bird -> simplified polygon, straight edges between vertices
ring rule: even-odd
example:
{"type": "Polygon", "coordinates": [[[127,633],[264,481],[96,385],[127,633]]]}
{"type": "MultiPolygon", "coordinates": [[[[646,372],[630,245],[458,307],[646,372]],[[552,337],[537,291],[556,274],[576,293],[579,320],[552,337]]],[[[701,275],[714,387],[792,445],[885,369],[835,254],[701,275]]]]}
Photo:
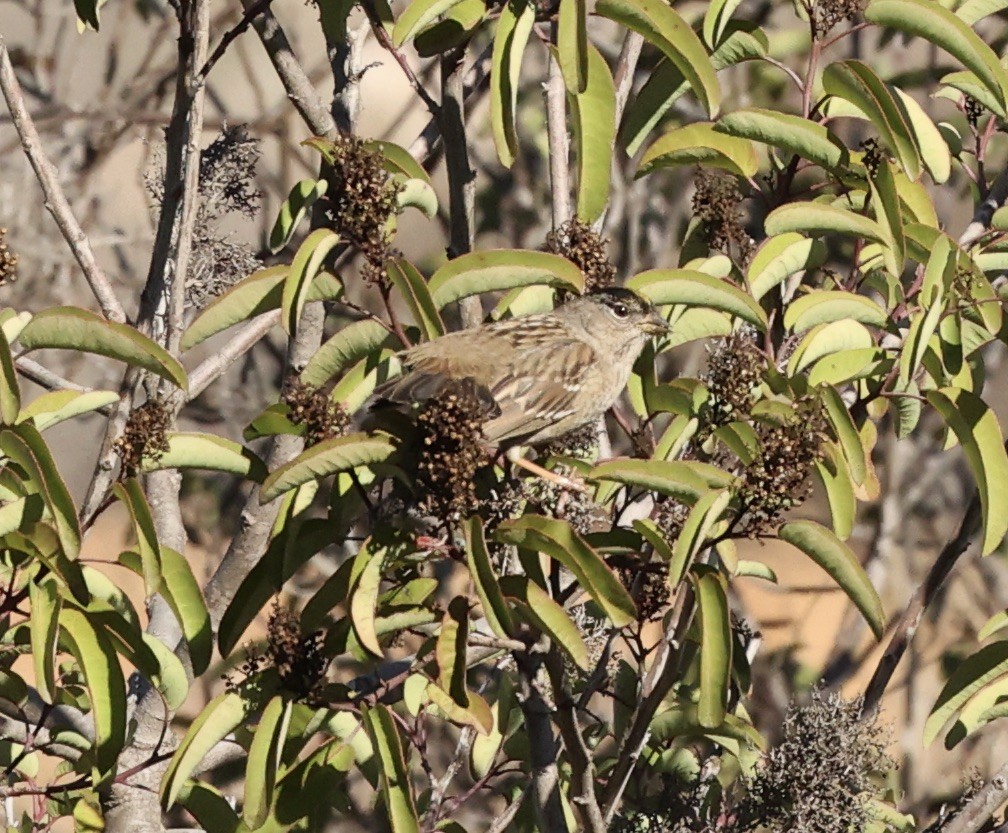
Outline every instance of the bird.
{"type": "MultiPolygon", "coordinates": [[[[452,332],[399,353],[403,375],[384,384],[376,393],[386,402],[406,407],[425,402],[451,385],[465,384],[476,395],[485,416],[481,427],[486,441],[507,451],[522,446],[539,446],[598,419],[617,401],[629,379],[633,365],[650,338],[668,333],[669,324],[651,302],[629,288],[612,286],[573,296],[550,312],[520,316],[452,332]]],[[[510,453],[508,458],[542,476],[544,470],[510,453]]]]}

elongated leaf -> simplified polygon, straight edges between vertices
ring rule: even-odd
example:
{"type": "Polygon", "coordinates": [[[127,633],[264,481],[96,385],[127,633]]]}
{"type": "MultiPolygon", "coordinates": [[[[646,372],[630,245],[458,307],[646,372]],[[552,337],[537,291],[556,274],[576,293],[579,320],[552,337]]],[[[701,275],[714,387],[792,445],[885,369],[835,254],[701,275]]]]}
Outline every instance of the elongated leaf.
{"type": "Polygon", "coordinates": [[[1004,440],[996,415],[976,394],[957,388],[944,388],[925,393],[930,404],[938,410],[946,424],[952,429],[963,448],[970,468],[976,481],[983,514],[983,539],[981,549],[983,555],[989,554],[998,546],[1008,530],[1008,504],[1002,498],[1004,487],[1008,480],[1008,456],[1004,448],[1004,440]]]}
{"type": "Polygon", "coordinates": [[[322,442],[308,449],[292,461],[271,473],[263,483],[259,501],[266,503],[286,492],[312,480],[320,479],[329,475],[384,461],[395,451],[395,447],[386,435],[352,434],[322,442]]]}
{"type": "Polygon", "coordinates": [[[319,387],[327,383],[341,372],[369,354],[378,350],[391,339],[389,331],[378,322],[371,320],[361,320],[348,325],[327,340],[309,361],[300,377],[305,384],[319,387]]]}
{"type": "Polygon", "coordinates": [[[793,232],[768,238],[757,250],[749,264],[747,272],[747,280],[751,294],[757,300],[792,276],[803,270],[817,268],[825,261],[826,253],[825,246],[819,241],[808,238],[793,232]]]}
{"type": "Polygon", "coordinates": [[[973,655],[957,665],[944,686],[925,724],[923,738],[925,745],[930,745],[944,726],[969,700],[986,686],[1008,673],[1008,641],[998,641],[982,648],[973,655]]]}
{"type": "Polygon", "coordinates": [[[940,184],[947,181],[951,173],[951,156],[948,144],[931,118],[916,100],[897,86],[890,87],[897,96],[902,104],[912,129],[912,135],[922,162],[935,183],[940,184]]]}
{"type": "Polygon", "coordinates": [[[833,233],[855,236],[885,244],[885,239],[877,223],[871,219],[844,209],[820,203],[795,202],[783,205],[771,212],[766,218],[764,225],[767,235],[777,235],[789,232],[798,232],[811,236],[833,233]]]}
{"type": "Polygon", "coordinates": [[[204,782],[188,781],[176,797],[178,801],[192,815],[204,830],[212,830],[216,833],[243,833],[244,829],[240,819],[226,797],[218,790],[204,782]]]}
{"type": "Polygon", "coordinates": [[[990,15],[998,13],[1008,7],[1008,0],[965,0],[955,11],[956,16],[969,26],[973,26],[976,22],[990,15]]]}
{"type": "Polygon", "coordinates": [[[115,652],[107,636],[96,628],[85,614],[71,607],[63,607],[60,613],[61,635],[82,671],[88,690],[95,731],[95,768],[102,778],[114,770],[119,753],[125,741],[127,716],[125,679],[115,652]]]}
{"type": "Polygon", "coordinates": [[[808,556],[831,576],[854,603],[869,625],[877,639],[881,639],[885,621],[885,614],[877,593],[853,552],[828,529],[813,521],[801,520],[785,524],[779,531],[780,538],[796,547],[808,556]]]}
{"type": "Polygon", "coordinates": [[[586,3],[582,0],[560,0],[558,14],[557,45],[557,54],[565,85],[571,95],[583,93],[588,83],[589,67],[587,28],[586,29],[587,14],[586,3]]]}
{"type": "Polygon", "coordinates": [[[420,829],[416,808],[411,789],[401,741],[394,719],[386,706],[377,705],[364,711],[363,724],[371,739],[380,767],[381,790],[392,833],[419,833],[420,829]]]}
{"type": "Polygon", "coordinates": [[[327,256],[340,241],[338,235],[330,229],[316,229],[304,241],[296,254],[283,284],[281,314],[281,323],[288,334],[294,335],[313,280],[319,272],[327,256]]]}
{"type": "Polygon", "coordinates": [[[785,311],[783,322],[785,327],[797,333],[805,332],[819,325],[850,319],[869,326],[884,327],[888,320],[888,314],[873,300],[865,296],[832,288],[831,290],[813,290],[795,299],[785,311]]]}
{"type": "Polygon", "coordinates": [[[548,285],[581,294],[584,287],[584,277],[578,267],[564,257],[548,253],[528,250],[492,250],[466,254],[452,260],[437,270],[429,281],[430,292],[436,306],[440,309],[455,301],[474,295],[534,285],[548,285]]]}
{"type": "Polygon", "coordinates": [[[469,704],[469,695],[466,684],[466,675],[467,663],[466,656],[469,628],[467,599],[462,596],[456,596],[449,604],[442,621],[442,625],[436,641],[435,656],[439,671],[438,684],[442,690],[448,694],[456,704],[463,708],[467,708],[469,704]]]}
{"type": "Polygon", "coordinates": [[[867,476],[866,453],[862,443],[862,439],[842,398],[835,388],[828,386],[821,388],[821,394],[828,418],[836,435],[847,466],[856,484],[863,484],[867,476]]]}
{"type": "Polygon", "coordinates": [[[701,165],[720,168],[741,176],[752,177],[758,170],[758,160],[752,143],[747,139],[716,131],[712,123],[700,122],[677,128],[658,138],[647,150],[642,157],[636,175],[641,176],[665,167],[701,165]]]}
{"type": "Polygon", "coordinates": [[[515,117],[522,59],[525,48],[535,20],[535,5],[527,0],[520,0],[514,4],[508,3],[503,6],[495,31],[490,76],[491,127],[499,160],[504,167],[510,168],[516,157],[518,149],[518,138],[515,126],[515,117]]]}
{"type": "Polygon", "coordinates": [[[414,41],[414,46],[420,56],[426,58],[441,54],[464,44],[471,38],[484,19],[487,13],[487,6],[480,0],[461,0],[438,21],[417,34],[414,41]]]}
{"type": "Polygon", "coordinates": [[[32,524],[42,517],[45,507],[42,497],[36,493],[0,505],[0,538],[20,529],[27,524],[32,524]]]}
{"type": "Polygon", "coordinates": [[[282,287],[290,268],[286,265],[277,265],[257,271],[235,284],[211,302],[199,315],[184,333],[180,348],[187,350],[201,343],[210,337],[240,322],[278,308],[282,299],[282,287]]]}
{"type": "Polygon", "coordinates": [[[847,540],[852,533],[856,514],[856,500],[851,476],[842,452],[835,443],[827,443],[824,458],[816,462],[816,473],[826,493],[830,508],[833,531],[840,540],[847,540]]]}
{"type": "Polygon", "coordinates": [[[676,66],[690,85],[710,117],[716,116],[720,103],[720,93],[714,68],[704,46],[693,30],[679,14],[660,0],[601,0],[596,5],[595,13],[609,18],[635,31],[663,52],[666,57],[676,66]]]}
{"type": "Polygon", "coordinates": [[[698,604],[701,632],[700,665],[700,689],[697,716],[701,726],[712,729],[720,726],[725,719],[732,654],[732,640],[730,618],[725,585],[722,577],[714,569],[705,569],[695,578],[694,585],[698,604]]]}
{"type": "Polygon", "coordinates": [[[712,488],[722,488],[730,484],[731,476],[716,467],[705,464],[662,460],[644,460],[623,458],[607,461],[596,466],[588,476],[593,480],[606,480],[654,491],[692,505],[703,494],[712,488]]]}
{"type": "Polygon", "coordinates": [[[414,321],[418,324],[426,339],[431,340],[445,334],[446,330],[437,307],[434,302],[427,284],[420,272],[407,260],[399,258],[386,263],[386,273],[409,307],[413,315],[414,321]]]}
{"type": "Polygon", "coordinates": [[[713,49],[720,43],[731,16],[740,4],[742,0],[713,0],[709,4],[703,20],[703,37],[708,46],[713,49]]]}
{"type": "Polygon", "coordinates": [[[512,638],[514,634],[514,624],[491,563],[484,536],[483,523],[477,515],[467,521],[464,526],[467,560],[470,572],[485,615],[492,630],[502,638],[512,638]]]}
{"type": "Polygon", "coordinates": [[[892,167],[887,160],[881,160],[873,177],[869,179],[872,211],[887,240],[883,248],[883,261],[890,275],[898,278],[902,274],[906,257],[906,244],[901,205],[896,188],[892,167]]]}
{"type": "Polygon", "coordinates": [[[382,568],[388,552],[381,546],[367,549],[367,558],[352,590],[350,601],[350,616],[354,631],[361,645],[376,656],[382,657],[383,652],[376,633],[375,622],[377,602],[382,576],[382,568]]]}
{"type": "Polygon", "coordinates": [[[752,296],[728,282],[694,270],[684,269],[653,269],[638,274],[626,282],[628,287],[638,291],[657,305],[682,305],[690,307],[703,307],[726,312],[752,324],[761,330],[765,330],[767,323],[766,314],[752,296]]]}
{"type": "Polygon", "coordinates": [[[11,425],[17,421],[20,410],[20,389],[9,344],[5,335],[0,330],[0,424],[11,425]]]}
{"type": "Polygon", "coordinates": [[[142,488],[134,476],[123,482],[114,484],[113,489],[116,496],[126,507],[132,519],[134,531],[137,537],[137,548],[140,556],[146,594],[150,596],[158,592],[162,582],[161,560],[162,556],[152,515],[142,488]]]}
{"type": "Polygon", "coordinates": [[[303,218],[314,203],[327,192],[328,180],[304,179],[297,183],[292,189],[288,197],[282,204],[269,238],[269,249],[276,254],[287,245],[303,218]]]}
{"type": "Polygon", "coordinates": [[[43,394],[22,408],[17,418],[18,422],[33,420],[37,429],[41,431],[79,415],[89,413],[119,401],[119,395],[113,391],[81,391],[61,390],[43,394]]]}
{"type": "Polygon", "coordinates": [[[27,351],[48,348],[66,349],[105,356],[145,369],[172,382],[185,391],[188,384],[186,373],[178,361],[160,346],[128,325],[112,322],[90,311],[72,307],[60,307],[45,310],[35,315],[21,331],[18,341],[27,351]]]}
{"type": "MultiPolygon", "coordinates": [[[[587,223],[592,223],[601,215],[608,201],[611,170],[616,132],[615,113],[615,88],[609,68],[600,52],[592,45],[587,45],[587,77],[583,90],[569,97],[578,174],[576,208],[577,216],[587,223]]],[[[583,24],[584,0],[561,0],[561,26],[562,20],[564,2],[580,4],[583,24]]]]}
{"type": "Polygon", "coordinates": [[[265,707],[250,745],[246,765],[243,809],[242,816],[250,830],[255,830],[265,823],[274,802],[274,791],[281,762],[281,754],[286,740],[292,712],[292,702],[285,697],[275,695],[265,707]]]}
{"type": "Polygon", "coordinates": [[[56,584],[51,577],[47,580],[33,580],[28,584],[30,609],[29,626],[29,633],[34,674],[34,683],[42,700],[49,704],[53,704],[56,691],[55,680],[55,663],[61,601],[56,584]]]}
{"type": "Polygon", "coordinates": [[[265,464],[259,457],[239,443],[217,435],[199,432],[168,432],[168,450],[156,458],[148,458],[143,460],[143,471],[170,469],[200,469],[226,472],[239,475],[255,482],[261,482],[268,473],[265,464]]]}
{"type": "Polygon", "coordinates": [[[759,108],[746,108],[722,116],[714,127],[716,131],[735,137],[767,144],[815,163],[824,168],[834,170],[847,166],[849,154],[842,142],[824,126],[802,117],[759,108]]]}
{"type": "Polygon", "coordinates": [[[414,0],[408,4],[399,17],[392,32],[392,40],[395,47],[400,47],[426,26],[433,22],[440,16],[448,12],[460,0],[414,0]]]}
{"type": "Polygon", "coordinates": [[[623,627],[636,619],[636,609],[632,599],[624,586],[602,559],[566,522],[535,515],[526,515],[521,518],[501,524],[496,533],[498,540],[547,554],[568,568],[617,627],[623,627]]]}
{"type": "Polygon", "coordinates": [[[578,667],[587,670],[589,666],[589,655],[581,633],[564,608],[555,601],[538,585],[524,576],[502,576],[500,580],[503,592],[511,599],[521,603],[518,607],[518,611],[535,626],[554,641],[578,667]]]}
{"type": "Polygon", "coordinates": [[[902,32],[919,36],[954,56],[978,77],[998,104],[997,114],[1004,118],[1008,78],[995,53],[969,26],[940,4],[923,0],[872,0],[864,11],[866,21],[902,32]]]}
{"type": "Polygon", "coordinates": [[[701,497],[693,506],[673,547],[673,553],[669,568],[668,580],[671,587],[675,587],[685,576],[692,561],[704,545],[711,530],[727,506],[731,496],[729,489],[709,492],[701,497]]]}

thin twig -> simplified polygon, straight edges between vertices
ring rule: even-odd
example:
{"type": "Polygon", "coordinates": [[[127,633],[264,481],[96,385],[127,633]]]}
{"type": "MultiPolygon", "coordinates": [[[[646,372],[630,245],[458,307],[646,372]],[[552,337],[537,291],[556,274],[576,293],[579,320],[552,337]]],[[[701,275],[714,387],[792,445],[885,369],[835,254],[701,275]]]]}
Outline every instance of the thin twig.
{"type": "Polygon", "coordinates": [[[401,69],[410,85],[426,106],[433,118],[437,119],[440,112],[440,106],[429,93],[417,77],[403,52],[394,45],[388,33],[373,6],[370,0],[364,0],[360,5],[367,16],[376,39],[381,46],[392,56],[401,69]]]}
{"type": "Polygon", "coordinates": [[[205,360],[189,373],[189,385],[187,394],[190,401],[196,398],[211,384],[222,376],[234,362],[255,346],[279,321],[280,311],[274,310],[258,317],[249,322],[219,350],[205,360]]]}
{"type": "Polygon", "coordinates": [[[223,35],[220,42],[207,59],[196,76],[194,83],[198,86],[202,86],[210,72],[224,55],[232,42],[247,30],[258,15],[268,10],[273,0],[256,0],[251,5],[247,6],[241,20],[223,35]]]}
{"type": "MultiPolygon", "coordinates": [[[[573,212],[571,199],[569,159],[570,153],[570,138],[567,111],[567,96],[561,69],[559,63],[551,52],[549,59],[548,79],[545,85],[545,90],[551,190],[552,214],[552,225],[555,230],[571,218],[573,212]]],[[[556,42],[556,24],[552,24],[551,41],[556,42]]]]}
{"type": "Polygon", "coordinates": [[[40,184],[45,197],[45,206],[52,216],[74,255],[106,318],[121,323],[126,321],[126,315],[107,277],[97,261],[87,236],[80,225],[59,183],[58,170],[43,150],[41,139],[27,108],[2,35],[0,35],[0,85],[23,149],[40,184]]]}

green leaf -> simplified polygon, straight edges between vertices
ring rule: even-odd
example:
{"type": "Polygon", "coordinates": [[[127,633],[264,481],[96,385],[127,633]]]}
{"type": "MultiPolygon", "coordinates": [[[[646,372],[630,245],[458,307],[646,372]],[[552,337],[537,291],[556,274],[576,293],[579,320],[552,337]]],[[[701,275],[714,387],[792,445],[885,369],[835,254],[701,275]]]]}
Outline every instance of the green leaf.
{"type": "Polygon", "coordinates": [[[607,480],[656,492],[692,505],[703,494],[712,488],[722,488],[729,485],[732,476],[712,465],[662,460],[647,460],[619,458],[596,465],[589,474],[591,480],[607,480]]]}
{"type": "Polygon", "coordinates": [[[246,766],[242,818],[250,830],[255,830],[265,823],[273,805],[275,788],[284,744],[287,738],[293,703],[285,697],[275,695],[265,707],[250,744],[246,766]]]}
{"type": "Polygon", "coordinates": [[[17,421],[20,410],[20,389],[9,344],[5,335],[0,330],[0,424],[11,425],[17,421]]]}
{"type": "MultiPolygon", "coordinates": [[[[188,561],[183,555],[170,548],[161,546],[162,583],[160,590],[180,624],[189,649],[189,657],[194,675],[198,677],[207,669],[211,658],[213,638],[210,619],[202,593],[188,561]]],[[[142,574],[142,566],[139,554],[127,551],[120,554],[119,561],[138,574],[142,574]]]]}
{"type": "Polygon", "coordinates": [[[888,321],[888,314],[871,298],[842,290],[832,289],[830,290],[812,290],[796,298],[785,310],[783,321],[785,327],[797,333],[802,333],[820,325],[846,320],[853,320],[872,327],[884,327],[888,321]]]}
{"type": "Polygon", "coordinates": [[[703,23],[703,34],[704,40],[710,48],[716,47],[720,42],[732,15],[740,4],[742,0],[713,0],[708,4],[703,23]]]}
{"type": "Polygon", "coordinates": [[[715,130],[733,137],[767,144],[831,170],[841,169],[848,164],[849,154],[842,142],[824,126],[802,117],[766,109],[746,108],[722,116],[715,126],[715,130]]]}
{"type": "Polygon", "coordinates": [[[60,307],[45,310],[35,315],[21,331],[18,341],[26,351],[50,348],[71,350],[105,356],[145,369],[173,383],[185,391],[188,383],[185,371],[178,361],[160,346],[130,326],[110,321],[88,310],[71,307],[60,307]]]}
{"type": "Polygon", "coordinates": [[[944,388],[924,394],[928,401],[940,414],[948,427],[952,429],[963,448],[967,461],[976,481],[983,515],[983,539],[981,549],[983,555],[987,555],[998,546],[1008,530],[1008,504],[1002,498],[1004,486],[1008,481],[1008,455],[1005,451],[1003,438],[996,414],[977,395],[958,388],[944,388]]]}
{"type": "Polygon", "coordinates": [[[627,287],[638,291],[658,306],[679,305],[720,310],[748,322],[761,330],[765,330],[767,325],[766,314],[753,297],[729,282],[690,269],[654,269],[637,274],[626,282],[627,287]]]}
{"type": "Polygon", "coordinates": [[[581,633],[562,606],[555,601],[538,585],[524,576],[511,575],[500,577],[502,591],[511,599],[521,603],[517,610],[543,633],[549,636],[567,655],[576,666],[585,670],[589,670],[589,655],[581,633]]]}
{"type": "MultiPolygon", "coordinates": [[[[884,350],[872,347],[861,347],[852,349],[832,350],[817,362],[808,375],[808,384],[814,387],[824,384],[836,385],[856,379],[873,377],[880,380],[891,368],[893,361],[884,350]]],[[[838,322],[832,325],[825,325],[825,328],[845,326],[845,322],[838,322]]],[[[861,326],[853,322],[847,322],[846,327],[861,326]]]]}
{"type": "Polygon", "coordinates": [[[922,162],[935,183],[941,184],[947,181],[951,173],[951,156],[949,146],[942,134],[931,118],[916,100],[897,86],[890,87],[900,100],[904,108],[912,129],[912,134],[922,162]]]}
{"type": "Polygon", "coordinates": [[[45,393],[23,407],[16,421],[21,422],[31,419],[38,430],[42,431],[71,418],[94,411],[119,401],[119,395],[113,391],[83,391],[61,390],[45,393]]]}
{"type": "Polygon", "coordinates": [[[821,395],[829,421],[839,442],[847,467],[855,483],[859,485],[864,483],[868,475],[865,450],[862,443],[862,439],[842,398],[835,388],[825,385],[821,390],[821,395]]]}
{"type": "Polygon", "coordinates": [[[490,84],[491,126],[499,160],[506,169],[514,163],[518,150],[518,138],[515,126],[517,98],[523,54],[535,20],[536,10],[535,4],[524,0],[518,0],[513,4],[508,2],[502,8],[495,32],[491,62],[490,84]]]}
{"type": "MultiPolygon", "coordinates": [[[[662,119],[680,97],[689,90],[689,84],[677,66],[666,58],[662,58],[657,65],[625,113],[621,133],[628,155],[634,155],[652,130],[662,119]]],[[[766,56],[768,43],[763,31],[741,28],[735,24],[730,24],[731,32],[711,55],[711,63],[716,71],[740,62],[766,56]]]]}
{"type": "Polygon", "coordinates": [[[853,60],[833,62],[823,72],[823,87],[827,93],[840,97],[854,104],[871,122],[878,132],[880,140],[894,153],[903,169],[912,180],[916,180],[921,174],[921,160],[914,140],[912,127],[905,106],[888,85],[883,82],[867,64],[853,60]]]}
{"type": "Polygon", "coordinates": [[[832,526],[837,537],[844,541],[851,536],[856,515],[856,501],[852,479],[842,452],[836,444],[827,443],[825,456],[816,462],[816,473],[826,493],[830,509],[832,526]]]}
{"type": "Polygon", "coordinates": [[[953,671],[942,690],[925,724],[923,732],[923,741],[926,746],[932,743],[946,723],[976,695],[984,688],[1008,673],[1008,641],[998,641],[984,647],[958,664],[953,671]]]}
{"type": "Polygon", "coordinates": [[[585,0],[560,0],[558,12],[557,45],[558,60],[567,90],[572,95],[585,92],[589,75],[588,41],[586,26],[587,13],[585,0]]]}
{"type": "Polygon", "coordinates": [[[265,463],[256,455],[239,443],[217,435],[199,432],[168,432],[168,450],[156,458],[144,458],[142,467],[145,472],[168,469],[197,469],[226,472],[239,475],[255,482],[263,482],[268,472],[265,463]]]}
{"type": "Polygon", "coordinates": [[[955,11],[955,15],[968,26],[972,26],[980,20],[1008,8],[1008,0],[965,0],[955,11]]]}
{"type": "Polygon", "coordinates": [[[882,231],[876,222],[868,218],[850,211],[822,203],[802,202],[792,202],[779,207],[770,213],[765,220],[764,226],[767,235],[777,235],[789,232],[799,232],[812,236],[833,233],[848,235],[882,243],[886,242],[882,231]]]}
{"type": "Polygon", "coordinates": [[[480,0],[460,0],[438,21],[417,34],[414,41],[414,47],[420,56],[426,58],[441,54],[464,44],[470,39],[487,14],[487,6],[480,0]]]}
{"type": "Polygon", "coordinates": [[[125,741],[127,717],[125,680],[115,652],[107,636],[93,625],[89,617],[72,607],[63,607],[60,613],[61,633],[84,676],[88,691],[95,732],[95,767],[100,779],[114,771],[119,753],[125,741]]]}
{"type": "Polygon", "coordinates": [[[177,795],[177,800],[196,820],[202,829],[215,831],[215,833],[245,833],[245,828],[241,825],[241,821],[227,799],[217,789],[203,782],[188,781],[177,795]]]}
{"type": "Polygon", "coordinates": [[[416,322],[427,340],[432,340],[445,334],[446,330],[426,282],[415,266],[404,258],[398,258],[386,262],[386,273],[392,283],[406,302],[416,322]]]}
{"type": "Polygon", "coordinates": [[[724,724],[731,667],[732,639],[729,611],[724,580],[716,570],[708,568],[694,576],[694,585],[698,606],[701,635],[700,660],[700,686],[697,716],[701,726],[712,729],[724,724]]]}
{"type": "Polygon", "coordinates": [[[874,177],[868,179],[871,193],[871,206],[875,217],[886,238],[883,248],[883,261],[889,274],[898,278],[902,274],[906,258],[906,245],[902,213],[891,166],[887,160],[881,160],[874,177]]]}
{"type": "Polygon", "coordinates": [[[439,671],[438,683],[442,690],[450,695],[456,704],[464,708],[468,706],[469,699],[466,684],[466,674],[467,666],[466,655],[469,629],[468,612],[468,602],[464,596],[456,596],[450,602],[443,618],[441,628],[436,640],[435,657],[439,671]]]}
{"type": "Polygon", "coordinates": [[[381,793],[388,817],[392,833],[419,833],[420,827],[400,737],[390,710],[385,705],[377,705],[363,711],[363,724],[371,739],[380,767],[381,793]]]}
{"type": "Polygon", "coordinates": [[[754,176],[759,167],[755,149],[749,140],[716,131],[710,122],[698,122],[674,129],[659,138],[649,146],[642,157],[635,176],[639,177],[665,167],[701,165],[721,168],[739,176],[748,177],[754,176]]]}
{"type": "Polygon", "coordinates": [[[0,507],[0,538],[19,530],[27,524],[33,524],[42,517],[45,507],[42,497],[36,493],[18,499],[3,503],[0,507]]]}
{"type": "Polygon", "coordinates": [[[691,509],[681,531],[674,544],[672,560],[669,565],[668,582],[670,587],[676,587],[686,574],[696,555],[705,545],[713,527],[717,522],[727,506],[731,497],[730,489],[709,492],[700,497],[691,509]]]}
{"type": "Polygon", "coordinates": [[[313,280],[320,271],[325,259],[340,241],[339,235],[329,229],[316,229],[304,241],[296,254],[283,284],[281,310],[281,323],[288,335],[294,335],[313,280]]]}
{"type": "Polygon", "coordinates": [[[688,82],[711,118],[716,116],[720,102],[720,92],[714,68],[704,46],[693,30],[679,14],[660,0],[600,0],[595,7],[596,14],[609,18],[641,35],[660,50],[677,68],[688,82]]]}
{"type": "Polygon", "coordinates": [[[1008,627],[1008,610],[1002,610],[990,617],[978,632],[977,639],[981,641],[985,640],[994,634],[1008,627]]]}
{"type": "Polygon", "coordinates": [[[281,206],[277,219],[270,233],[269,244],[270,251],[277,253],[287,245],[309,208],[327,192],[328,180],[304,179],[297,183],[281,206]]]}
{"type": "Polygon", "coordinates": [[[56,693],[55,670],[56,651],[61,605],[61,599],[55,582],[51,579],[39,579],[37,577],[28,583],[29,597],[29,639],[34,675],[34,683],[40,696],[45,703],[53,704],[56,693]]]}
{"type": "Polygon", "coordinates": [[[941,5],[930,0],[871,0],[864,13],[867,21],[908,34],[916,35],[939,47],[955,57],[978,77],[999,105],[995,112],[1003,118],[1005,114],[1006,90],[1008,86],[1008,78],[995,53],[969,26],[941,5]]]}
{"type": "Polygon", "coordinates": [[[413,0],[406,7],[395,23],[392,34],[392,40],[395,47],[400,47],[411,39],[422,29],[450,10],[460,0],[413,0]]]}
{"type": "MultiPolygon", "coordinates": [[[[616,133],[615,88],[609,68],[600,52],[592,45],[587,45],[587,81],[582,91],[568,96],[578,170],[576,214],[589,225],[601,216],[608,202],[611,170],[616,133]]],[[[583,23],[584,0],[561,0],[561,28],[563,24],[563,3],[580,3],[583,23]]]]}
{"type": "Polygon", "coordinates": [[[260,503],[267,503],[286,492],[312,480],[317,480],[338,472],[347,471],[387,460],[396,449],[388,436],[357,433],[321,442],[305,451],[293,460],[272,472],[263,483],[260,495],[260,503]]]}
{"type": "Polygon", "coordinates": [[[308,385],[320,387],[326,384],[341,372],[363,358],[378,350],[392,339],[389,331],[377,321],[367,319],[350,323],[325,342],[310,360],[300,375],[301,381],[308,385]]]}
{"type": "Polygon", "coordinates": [[[813,521],[801,520],[783,524],[778,533],[780,538],[796,547],[808,556],[831,576],[863,615],[877,639],[881,639],[885,623],[885,615],[881,602],[875,589],[853,551],[837,538],[832,531],[813,521]]]}
{"type": "Polygon", "coordinates": [[[491,562],[484,536],[483,522],[477,515],[465,522],[464,527],[467,561],[470,573],[485,616],[492,630],[501,638],[512,638],[514,634],[514,624],[504,598],[491,562]]]}
{"type": "Polygon", "coordinates": [[[376,609],[384,562],[388,553],[384,547],[362,547],[359,557],[363,562],[363,567],[351,590],[349,612],[354,631],[360,644],[377,657],[383,656],[383,651],[379,642],[375,627],[376,609]]]}
{"type": "MultiPolygon", "coordinates": [[[[160,788],[162,809],[166,811],[173,805],[186,782],[198,765],[212,748],[243,723],[245,719],[256,707],[256,703],[248,698],[255,693],[247,686],[241,691],[228,691],[217,696],[202,709],[193,721],[174,754],[163,777],[160,788]]],[[[258,696],[264,699],[270,694],[264,693],[258,696]]]]}
{"type": "Polygon", "coordinates": [[[747,269],[747,282],[753,298],[758,300],[775,287],[799,272],[816,268],[826,261],[826,248],[821,241],[810,239],[794,232],[790,232],[773,237],[767,238],[754,254],[747,269]]]}
{"type": "Polygon", "coordinates": [[[546,285],[580,294],[584,288],[584,277],[579,268],[564,257],[544,252],[525,250],[491,250],[466,254],[449,261],[432,275],[428,285],[435,304],[439,310],[455,301],[474,295],[507,290],[534,285],[546,285]]]}
{"type": "Polygon", "coordinates": [[[136,477],[130,477],[126,481],[113,484],[113,491],[116,496],[126,507],[130,514],[137,539],[137,546],[141,561],[145,592],[150,597],[159,591],[162,583],[161,560],[161,552],[152,515],[142,488],[136,477]]]}
{"type": "Polygon", "coordinates": [[[495,537],[500,541],[544,553],[558,561],[573,573],[580,584],[600,606],[617,627],[623,627],[636,620],[636,608],[625,587],[600,556],[564,521],[533,515],[526,515],[521,518],[503,523],[498,527],[495,537]]]}

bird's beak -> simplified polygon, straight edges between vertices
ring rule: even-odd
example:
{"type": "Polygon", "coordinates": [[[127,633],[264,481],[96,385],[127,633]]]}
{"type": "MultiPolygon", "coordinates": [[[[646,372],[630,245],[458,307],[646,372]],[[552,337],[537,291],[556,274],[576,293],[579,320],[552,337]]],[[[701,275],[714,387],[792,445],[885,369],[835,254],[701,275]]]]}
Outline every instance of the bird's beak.
{"type": "Polygon", "coordinates": [[[670,330],[669,324],[659,311],[654,310],[646,320],[642,323],[642,329],[648,334],[654,336],[666,335],[670,330]]]}

